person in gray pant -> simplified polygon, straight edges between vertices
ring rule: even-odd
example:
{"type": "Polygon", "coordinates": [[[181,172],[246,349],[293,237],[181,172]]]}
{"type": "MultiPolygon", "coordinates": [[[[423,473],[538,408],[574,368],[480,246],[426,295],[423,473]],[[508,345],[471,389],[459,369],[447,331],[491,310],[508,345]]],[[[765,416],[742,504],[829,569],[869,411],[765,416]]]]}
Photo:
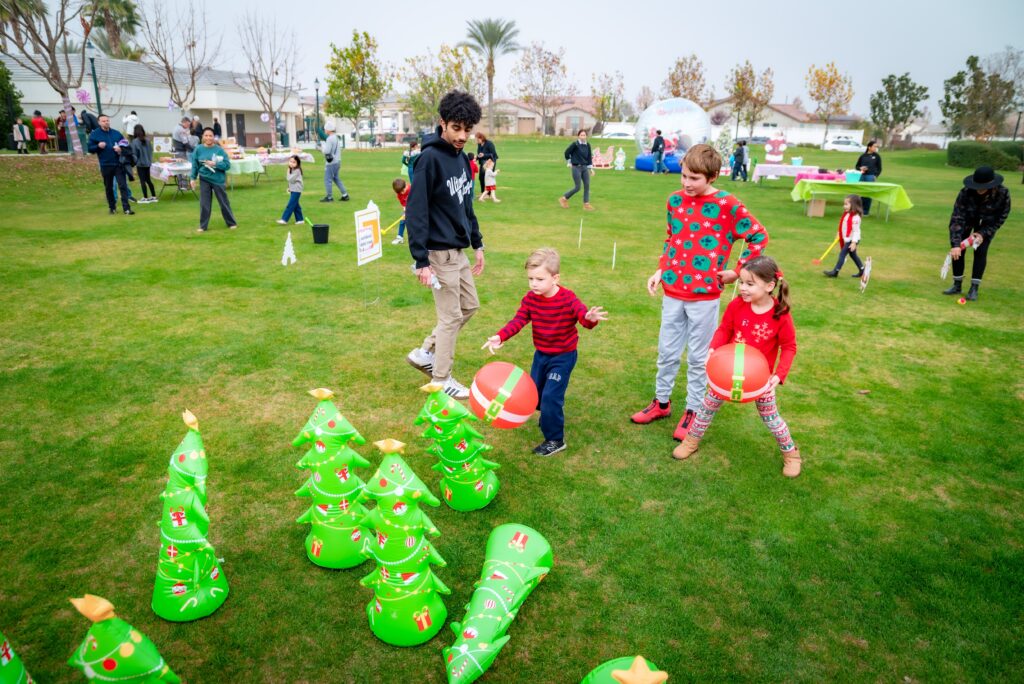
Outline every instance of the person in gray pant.
{"type": "Polygon", "coordinates": [[[584,210],[593,210],[594,208],[590,203],[590,175],[593,162],[591,149],[587,139],[587,133],[586,129],[579,129],[578,138],[566,149],[564,156],[571,166],[574,187],[557,199],[563,208],[569,208],[568,200],[580,190],[581,180],[584,191],[584,210]]]}
{"type": "Polygon", "coordinates": [[[341,201],[349,201],[350,197],[339,175],[341,163],[341,148],[339,139],[336,133],[336,125],[332,122],[328,122],[325,126],[325,131],[329,134],[321,147],[325,160],[324,179],[326,195],[320,202],[333,202],[333,186],[336,184],[341,194],[341,201]]]}

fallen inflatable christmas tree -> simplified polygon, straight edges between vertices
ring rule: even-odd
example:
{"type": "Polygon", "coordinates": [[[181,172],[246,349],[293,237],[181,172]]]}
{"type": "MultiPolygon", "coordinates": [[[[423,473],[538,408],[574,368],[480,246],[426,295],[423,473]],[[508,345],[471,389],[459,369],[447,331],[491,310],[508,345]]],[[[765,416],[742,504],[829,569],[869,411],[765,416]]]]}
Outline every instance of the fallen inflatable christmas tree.
{"type": "Polygon", "coordinates": [[[488,505],[497,494],[500,483],[494,471],[499,465],[483,458],[492,447],[482,442],[483,436],[468,423],[478,419],[452,397],[446,394],[440,384],[430,383],[420,388],[429,395],[414,424],[429,424],[422,436],[433,440],[434,444],[428,450],[440,459],[432,468],[441,473],[440,487],[444,501],[454,510],[463,511],[478,510],[488,505]]]}
{"type": "Polygon", "coordinates": [[[33,681],[27,672],[23,664],[2,632],[0,632],[0,684],[33,684],[33,681]]]}
{"type": "Polygon", "coordinates": [[[453,645],[442,650],[449,684],[471,684],[488,669],[509,639],[506,633],[524,601],[552,568],[553,557],[550,545],[542,535],[529,527],[517,524],[505,524],[494,529],[488,539],[482,572],[461,622],[453,622],[451,626],[457,637],[453,645]]]}
{"type": "Polygon", "coordinates": [[[668,680],[668,674],[657,669],[655,665],[641,656],[637,656],[633,658],[627,657],[615,659],[604,663],[592,671],[582,680],[581,684],[661,684],[668,680]]]}
{"type": "Polygon", "coordinates": [[[304,485],[296,492],[297,496],[312,497],[312,505],[296,522],[312,524],[305,541],[308,559],[319,566],[336,569],[355,567],[367,560],[363,554],[363,531],[358,523],[368,512],[360,502],[363,494],[364,482],[351,471],[355,467],[370,467],[370,462],[348,447],[349,441],[361,446],[366,440],[342,415],[332,401],[333,392],[323,387],[309,391],[311,395],[320,400],[301,432],[292,442],[293,446],[309,445],[309,449],[295,466],[312,471],[304,485]]]}
{"type": "Polygon", "coordinates": [[[162,495],[163,513],[160,525],[161,542],[152,603],[153,610],[164,619],[177,622],[191,621],[208,616],[223,604],[227,597],[229,589],[212,545],[207,539],[209,520],[205,507],[207,499],[206,486],[208,464],[196,417],[187,409],[183,414],[183,419],[189,429],[182,441],[172,454],[168,468],[168,482],[162,495]]]}
{"type": "Polygon", "coordinates": [[[87,594],[82,598],[71,598],[71,602],[79,612],[93,622],[84,640],[68,660],[68,664],[81,670],[87,679],[108,682],[154,684],[158,682],[176,684],[181,681],[165,662],[152,642],[140,632],[114,614],[113,606],[104,598],[87,594]]]}
{"type": "Polygon", "coordinates": [[[361,585],[374,588],[374,598],[366,607],[372,632],[381,640],[396,646],[413,646],[429,641],[441,628],[447,617],[447,610],[439,594],[449,594],[450,590],[433,573],[430,565],[447,565],[426,536],[437,537],[440,533],[420,506],[424,504],[439,507],[439,501],[399,455],[405,445],[397,440],[387,439],[373,443],[384,455],[380,466],[365,488],[366,497],[377,502],[377,507],[368,513],[361,523],[373,533],[365,537],[364,554],[376,562],[377,568],[361,580],[361,585]]]}

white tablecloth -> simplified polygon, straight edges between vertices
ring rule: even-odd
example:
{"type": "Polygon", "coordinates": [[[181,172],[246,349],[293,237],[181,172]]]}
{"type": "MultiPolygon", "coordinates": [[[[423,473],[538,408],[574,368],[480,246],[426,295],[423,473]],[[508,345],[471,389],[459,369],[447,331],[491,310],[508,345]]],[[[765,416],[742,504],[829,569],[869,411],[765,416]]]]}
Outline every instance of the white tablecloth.
{"type": "MultiPolygon", "coordinates": [[[[294,153],[290,152],[275,152],[268,155],[259,157],[260,161],[265,165],[285,165],[294,153]]],[[[298,156],[302,163],[315,163],[313,155],[307,152],[299,152],[298,156]]]]}
{"type": "Polygon", "coordinates": [[[817,172],[817,166],[800,166],[780,164],[775,164],[759,163],[755,168],[752,177],[752,181],[759,181],[762,177],[773,176],[783,176],[794,177],[800,173],[817,172]]]}
{"type": "Polygon", "coordinates": [[[151,166],[151,175],[164,182],[169,182],[175,175],[190,175],[191,171],[191,163],[182,161],[174,161],[172,162],[153,162],[151,166]]]}

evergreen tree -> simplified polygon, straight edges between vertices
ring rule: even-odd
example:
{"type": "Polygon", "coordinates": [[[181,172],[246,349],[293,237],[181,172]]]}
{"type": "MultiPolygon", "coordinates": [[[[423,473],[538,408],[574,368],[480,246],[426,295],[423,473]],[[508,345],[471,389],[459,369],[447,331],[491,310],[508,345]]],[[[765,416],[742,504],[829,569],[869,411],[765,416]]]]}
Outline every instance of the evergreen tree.
{"type": "MultiPolygon", "coordinates": [[[[22,93],[14,86],[11,73],[4,63],[0,61],[0,134],[3,140],[7,140],[7,135],[12,131],[17,118],[25,116],[21,106],[22,93]]],[[[29,123],[26,119],[25,124],[29,123]]]]}

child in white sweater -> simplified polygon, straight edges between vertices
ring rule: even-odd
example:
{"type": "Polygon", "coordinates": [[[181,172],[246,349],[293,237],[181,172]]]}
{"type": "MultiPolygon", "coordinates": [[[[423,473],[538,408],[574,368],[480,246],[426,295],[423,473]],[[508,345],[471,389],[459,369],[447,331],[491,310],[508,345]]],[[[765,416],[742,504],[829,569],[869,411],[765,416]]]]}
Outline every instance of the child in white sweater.
{"type": "Polygon", "coordinates": [[[852,193],[846,197],[844,203],[844,212],[840,220],[838,231],[839,243],[841,247],[837,263],[832,270],[822,272],[827,277],[837,277],[848,255],[858,268],[858,272],[851,275],[858,279],[864,273],[864,265],[857,254],[857,246],[861,239],[861,220],[863,213],[863,207],[861,197],[852,193]]]}

